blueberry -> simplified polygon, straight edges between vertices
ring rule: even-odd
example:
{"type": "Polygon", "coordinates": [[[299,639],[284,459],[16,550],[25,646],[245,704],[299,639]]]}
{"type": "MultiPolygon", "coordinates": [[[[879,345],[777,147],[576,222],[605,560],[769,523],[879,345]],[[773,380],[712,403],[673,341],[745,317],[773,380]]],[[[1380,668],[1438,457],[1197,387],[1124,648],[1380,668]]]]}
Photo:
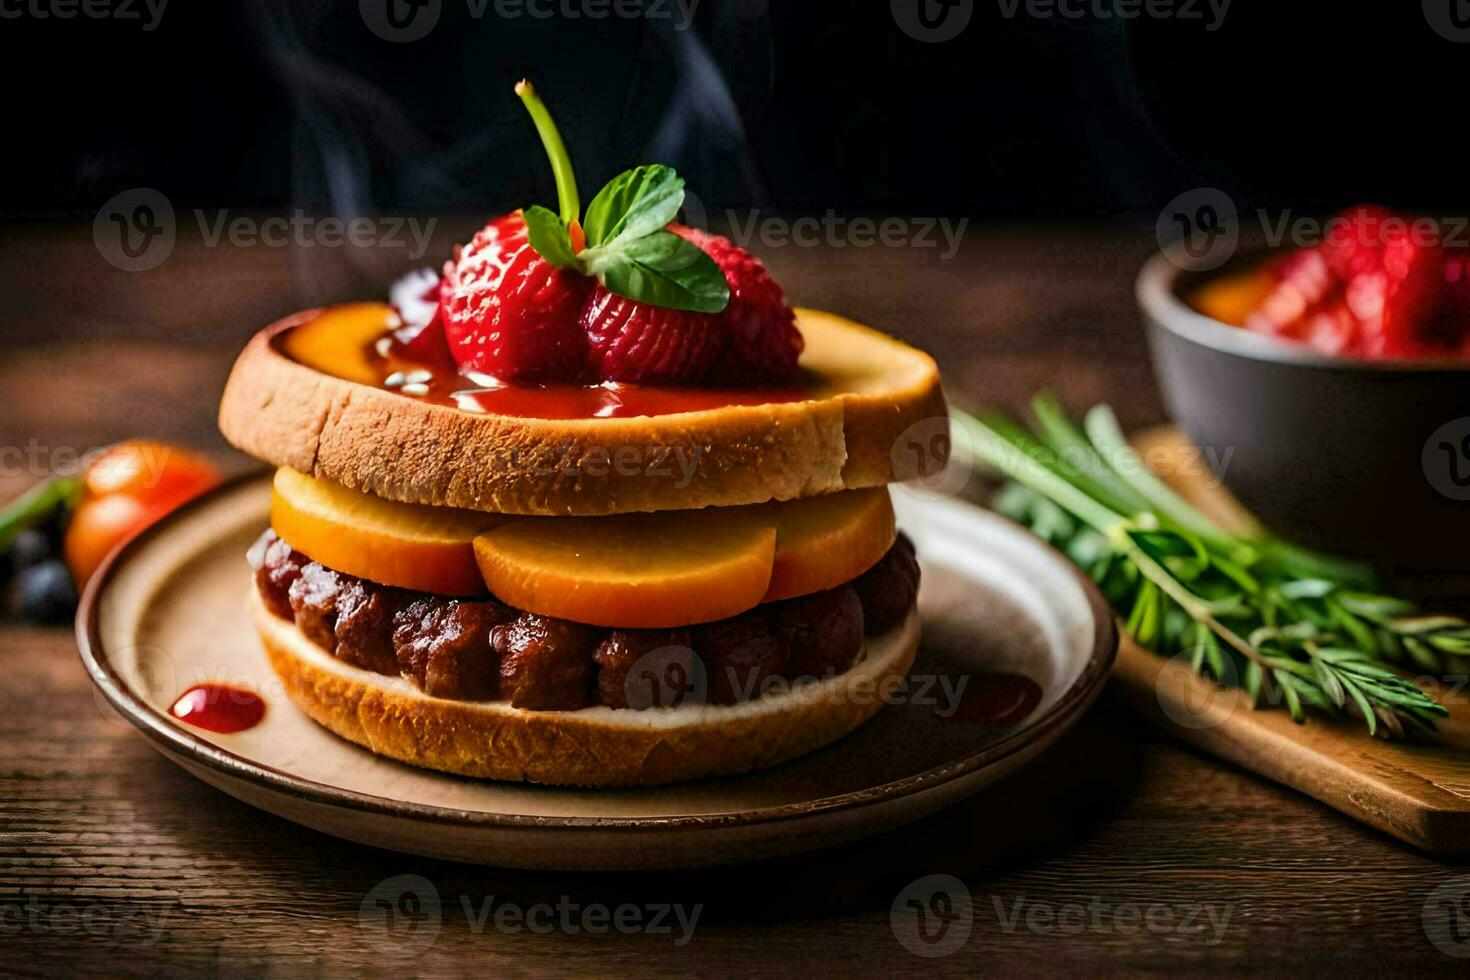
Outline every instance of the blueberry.
{"type": "Polygon", "coordinates": [[[10,606],[22,618],[38,623],[55,624],[67,622],[76,612],[77,594],[68,569],[61,561],[47,560],[20,570],[11,586],[10,606]]]}
{"type": "Polygon", "coordinates": [[[41,563],[53,557],[56,552],[50,535],[40,528],[29,528],[18,533],[12,541],[9,548],[10,564],[11,569],[17,572],[41,563]]]}

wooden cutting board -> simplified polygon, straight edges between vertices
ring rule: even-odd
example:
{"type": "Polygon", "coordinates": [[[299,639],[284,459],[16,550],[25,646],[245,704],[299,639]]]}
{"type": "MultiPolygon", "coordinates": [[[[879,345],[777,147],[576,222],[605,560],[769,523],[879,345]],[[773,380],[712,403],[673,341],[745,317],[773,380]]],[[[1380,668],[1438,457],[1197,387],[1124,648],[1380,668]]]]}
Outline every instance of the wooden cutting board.
{"type": "MultiPolygon", "coordinates": [[[[1417,745],[1372,738],[1357,718],[1329,719],[1313,715],[1305,726],[1293,723],[1283,708],[1252,710],[1242,691],[1222,688],[1192,672],[1187,662],[1165,658],[1140,648],[1125,636],[1119,652],[1114,675],[1118,687],[1143,714],[1183,741],[1313,797],[1361,821],[1422,849],[1441,855],[1470,855],[1470,686],[1464,679],[1423,682],[1452,712],[1440,726],[1446,741],[1441,745],[1417,745]]],[[[1151,466],[1195,506],[1222,523],[1238,530],[1251,526],[1251,519],[1194,457],[1194,450],[1177,430],[1160,428],[1146,433],[1134,442],[1151,466]]]]}

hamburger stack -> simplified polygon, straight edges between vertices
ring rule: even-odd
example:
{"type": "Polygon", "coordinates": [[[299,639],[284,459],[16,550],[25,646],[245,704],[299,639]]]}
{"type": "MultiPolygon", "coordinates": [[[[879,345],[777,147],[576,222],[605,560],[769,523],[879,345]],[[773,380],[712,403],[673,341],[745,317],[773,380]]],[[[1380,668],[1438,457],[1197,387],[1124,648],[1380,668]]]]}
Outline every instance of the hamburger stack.
{"type": "Polygon", "coordinates": [[[249,553],[255,576],[250,599],[265,655],[293,701],[322,726],[377,753],[411,764],[475,777],[585,786],[646,785],[768,767],[840,739],[883,705],[876,693],[906,676],[918,646],[918,567],[911,545],[897,532],[887,484],[932,473],[943,465],[945,408],[934,361],[914,348],[829,313],[791,309],[760,261],[726,240],[672,224],[683,188],[668,168],[642,167],[618,176],[582,212],[551,120],[527,85],[520,90],[557,169],[562,213],[530,207],[492,221],[422,287],[422,303],[359,303],[296,314],[258,333],[239,357],[221,400],[220,427],[232,444],[275,466],[269,527],[249,553]]]}

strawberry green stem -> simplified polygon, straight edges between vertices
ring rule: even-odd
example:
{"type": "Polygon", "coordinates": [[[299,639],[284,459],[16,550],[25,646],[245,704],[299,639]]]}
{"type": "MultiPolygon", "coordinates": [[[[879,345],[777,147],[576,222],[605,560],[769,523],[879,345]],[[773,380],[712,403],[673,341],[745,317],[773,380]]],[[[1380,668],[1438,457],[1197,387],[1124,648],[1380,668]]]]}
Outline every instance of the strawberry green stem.
{"type": "Polygon", "coordinates": [[[580,204],[576,182],[570,158],[557,128],[549,112],[529,81],[524,79],[515,86],[515,93],[520,97],[532,118],[552,166],[559,200],[559,215],[564,224],[569,226],[580,218],[580,204]]]}

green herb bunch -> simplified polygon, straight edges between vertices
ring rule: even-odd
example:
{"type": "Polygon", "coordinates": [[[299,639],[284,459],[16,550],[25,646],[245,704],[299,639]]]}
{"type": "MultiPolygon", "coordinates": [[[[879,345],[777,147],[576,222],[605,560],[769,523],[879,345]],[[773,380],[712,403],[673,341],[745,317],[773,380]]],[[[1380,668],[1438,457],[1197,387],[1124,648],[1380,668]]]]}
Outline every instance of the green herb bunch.
{"type": "Polygon", "coordinates": [[[1254,704],[1284,705],[1299,724],[1309,711],[1358,714],[1372,733],[1430,737],[1447,710],[1398,671],[1408,667],[1436,675],[1465,669],[1470,653],[1470,623],[1450,616],[1419,616],[1410,602],[1376,593],[1373,570],[1361,564],[1307,550],[1266,534],[1234,535],[1206,517],[1151,473],[1125,438],[1113,412],[1103,404],[1091,409],[1079,430],[1053,396],[1042,395],[1033,400],[1034,420],[1029,430],[1004,415],[953,413],[955,445],[1009,478],[992,505],[1059,548],[1094,578],[1139,645],[1164,655],[1186,655],[1195,670],[1220,683],[1242,687],[1254,704]]]}

